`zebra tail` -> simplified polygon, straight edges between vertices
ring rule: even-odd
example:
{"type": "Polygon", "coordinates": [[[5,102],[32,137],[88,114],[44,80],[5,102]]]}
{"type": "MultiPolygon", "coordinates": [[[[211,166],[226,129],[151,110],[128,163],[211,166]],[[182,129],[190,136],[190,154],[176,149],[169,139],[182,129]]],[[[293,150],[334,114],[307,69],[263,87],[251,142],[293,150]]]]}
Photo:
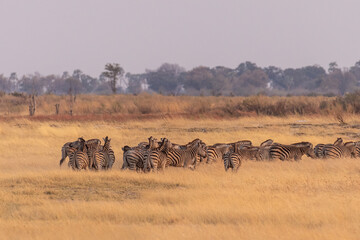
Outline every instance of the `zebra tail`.
{"type": "Polygon", "coordinates": [[[121,169],[121,170],[125,170],[128,165],[127,163],[125,154],[123,154],[123,163],[121,169]]]}
{"type": "Polygon", "coordinates": [[[60,166],[61,166],[63,162],[64,162],[66,157],[67,157],[66,153],[65,148],[62,148],[62,157],[60,161],[60,166]]]}
{"type": "Polygon", "coordinates": [[[75,169],[78,169],[79,171],[79,167],[78,158],[75,154],[75,162],[74,160],[75,164],[75,169]]]}

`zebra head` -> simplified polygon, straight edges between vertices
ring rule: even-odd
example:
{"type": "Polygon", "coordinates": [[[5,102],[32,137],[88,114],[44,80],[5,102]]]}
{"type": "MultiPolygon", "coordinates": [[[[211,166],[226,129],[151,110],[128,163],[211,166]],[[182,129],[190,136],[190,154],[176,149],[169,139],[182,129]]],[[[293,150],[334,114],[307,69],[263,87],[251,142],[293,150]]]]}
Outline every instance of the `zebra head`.
{"type": "Polygon", "coordinates": [[[108,144],[109,145],[111,140],[110,137],[109,139],[107,135],[104,139],[103,137],[104,142],[104,146],[108,144]]]}
{"type": "Polygon", "coordinates": [[[79,141],[80,137],[77,141],[71,142],[69,143],[69,147],[75,148],[78,149],[80,148],[80,139],[79,141]]]}
{"type": "Polygon", "coordinates": [[[148,139],[149,143],[149,149],[154,149],[159,147],[159,145],[157,139],[152,137],[151,135],[148,139]]]}
{"type": "Polygon", "coordinates": [[[197,149],[197,153],[200,157],[205,158],[207,157],[207,147],[205,143],[204,144],[201,140],[196,144],[198,148],[197,149]]]}
{"type": "Polygon", "coordinates": [[[77,140],[79,140],[80,144],[79,150],[83,152],[86,150],[85,140],[81,137],[77,140]]]}
{"type": "Polygon", "coordinates": [[[299,147],[302,153],[307,155],[309,157],[314,158],[316,157],[315,154],[313,147],[313,144],[309,142],[301,142],[292,144],[290,145],[294,146],[299,147]]]}
{"type": "Polygon", "coordinates": [[[166,138],[162,138],[162,141],[159,147],[159,150],[164,152],[168,152],[173,146],[171,142],[166,138]]]}
{"type": "Polygon", "coordinates": [[[313,147],[313,144],[309,142],[303,142],[304,144],[305,150],[304,148],[305,152],[304,153],[309,157],[313,158],[317,158],[316,157],[313,147]]]}
{"type": "Polygon", "coordinates": [[[358,143],[354,142],[350,141],[352,142],[346,142],[344,145],[349,151],[351,155],[351,157],[356,157],[357,150],[356,149],[357,144],[358,143]]]}

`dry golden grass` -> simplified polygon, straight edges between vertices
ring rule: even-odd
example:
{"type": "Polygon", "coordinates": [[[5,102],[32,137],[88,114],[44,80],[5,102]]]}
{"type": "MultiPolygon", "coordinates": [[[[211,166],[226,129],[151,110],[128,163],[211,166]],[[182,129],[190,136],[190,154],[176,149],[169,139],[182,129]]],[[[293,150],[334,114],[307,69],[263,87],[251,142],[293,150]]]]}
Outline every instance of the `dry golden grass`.
{"type": "MultiPolygon", "coordinates": [[[[205,116],[220,117],[225,118],[243,116],[265,115],[276,116],[301,115],[329,115],[359,112],[357,105],[350,101],[346,101],[341,98],[319,96],[315,97],[295,96],[291,97],[265,96],[238,97],[210,96],[205,97],[187,96],[166,96],[158,95],[142,94],[137,96],[129,95],[78,95],[73,106],[73,114],[75,119],[83,118],[100,120],[104,118],[111,119],[121,116],[131,117],[147,116],[159,118],[164,115],[191,117],[205,116]]],[[[70,96],[43,95],[36,97],[36,106],[35,119],[42,119],[45,117],[51,117],[57,120],[66,119],[69,117],[70,107],[70,96]],[[55,117],[55,104],[60,104],[60,108],[59,115],[55,117]]],[[[0,112],[4,117],[29,116],[29,98],[25,95],[16,96],[8,95],[0,96],[0,112]]],[[[355,98],[355,103],[359,102],[355,98]]]]}
{"type": "Polygon", "coordinates": [[[165,136],[176,143],[186,143],[197,137],[209,144],[249,139],[258,144],[270,137],[280,143],[290,143],[305,140],[315,144],[333,142],[338,136],[348,140],[358,140],[360,122],[355,115],[344,117],[348,125],[340,125],[335,118],[308,118],[290,117],[286,118],[256,117],[241,118],[236,120],[206,120],[166,119],[146,121],[108,122],[101,121],[85,122],[41,122],[19,119],[0,123],[0,239],[190,239],[358,239],[360,234],[360,159],[316,160],[304,157],[301,162],[244,162],[238,173],[225,172],[221,163],[210,165],[200,165],[196,171],[168,167],[164,173],[152,174],[139,174],[121,170],[123,145],[134,145],[152,135],[159,138],[165,136]],[[72,172],[65,164],[59,169],[60,151],[62,144],[82,136],[86,138],[102,137],[111,136],[117,160],[113,170],[108,172],[72,172]]]}

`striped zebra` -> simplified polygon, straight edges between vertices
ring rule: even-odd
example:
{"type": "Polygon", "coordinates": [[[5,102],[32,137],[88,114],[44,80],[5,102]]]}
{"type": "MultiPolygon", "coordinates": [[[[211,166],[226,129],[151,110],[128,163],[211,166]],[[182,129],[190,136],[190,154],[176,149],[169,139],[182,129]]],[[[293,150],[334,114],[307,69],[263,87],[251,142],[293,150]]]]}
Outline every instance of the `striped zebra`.
{"type": "MultiPolygon", "coordinates": [[[[195,170],[198,165],[203,162],[206,157],[207,160],[207,150],[208,150],[207,146],[204,142],[200,140],[200,148],[204,150],[205,151],[205,155],[203,155],[200,153],[197,154],[194,161],[189,164],[188,167],[193,170],[195,170]]],[[[190,145],[186,146],[188,147],[192,146],[190,145]]]]}
{"type": "MultiPolygon", "coordinates": [[[[60,161],[60,166],[62,165],[66,158],[67,157],[69,156],[70,152],[70,151],[74,151],[69,149],[71,148],[75,148],[76,150],[79,149],[80,145],[80,141],[78,140],[73,142],[68,142],[64,144],[61,150],[62,154],[62,157],[60,161]]],[[[70,161],[69,161],[68,165],[69,167],[71,166],[70,161]]]]}
{"type": "Polygon", "coordinates": [[[317,144],[314,149],[314,153],[317,158],[324,158],[323,150],[325,146],[330,145],[332,145],[339,146],[343,144],[343,142],[342,138],[337,138],[337,140],[332,144],[317,144]]]}
{"type": "MultiPolygon", "coordinates": [[[[121,168],[121,169],[125,170],[124,169],[128,168],[128,165],[126,160],[125,160],[127,156],[129,150],[130,155],[134,151],[145,151],[149,148],[149,144],[146,142],[141,142],[136,146],[134,147],[124,146],[122,149],[124,153],[123,154],[123,164],[121,168]]],[[[142,160],[138,162],[142,164],[138,164],[136,165],[137,170],[142,169],[143,169],[144,166],[143,165],[144,160],[143,159],[147,157],[147,154],[143,156],[141,156],[138,158],[142,160]]]]}
{"type": "Polygon", "coordinates": [[[216,162],[222,160],[222,156],[229,151],[230,151],[231,148],[234,149],[234,145],[237,144],[245,146],[251,146],[252,144],[252,142],[248,140],[243,140],[233,143],[226,144],[220,143],[218,143],[208,147],[207,152],[208,157],[207,158],[207,162],[205,163],[209,163],[216,162]]]}
{"type": "MultiPolygon", "coordinates": [[[[180,145],[175,143],[171,143],[171,147],[175,149],[183,149],[183,150],[188,148],[188,147],[193,145],[196,141],[200,141],[204,146],[206,148],[207,148],[206,144],[201,141],[201,140],[197,138],[190,142],[184,145],[180,145]]],[[[196,160],[192,166],[189,166],[194,169],[195,169],[197,165],[198,165],[203,162],[206,157],[207,160],[207,156],[205,157],[203,157],[198,154],[197,156],[196,154],[196,160]]]]}
{"type": "Polygon", "coordinates": [[[87,149],[85,145],[85,141],[83,138],[79,138],[80,144],[79,150],[73,147],[68,148],[70,149],[69,154],[70,161],[69,161],[71,165],[73,170],[80,170],[84,169],[86,170],[89,164],[88,154],[87,153],[87,149]]]}
{"type": "MultiPolygon", "coordinates": [[[[125,146],[123,149],[124,153],[123,154],[123,161],[122,170],[127,169],[139,171],[144,170],[144,167],[146,163],[149,150],[149,146],[147,142],[145,146],[144,144],[140,143],[139,145],[135,147],[131,147],[125,146]]],[[[149,143],[153,139],[152,135],[149,139],[149,143]]],[[[157,142],[155,138],[154,142],[157,142]]],[[[150,169],[146,169],[147,172],[150,169]]]]}
{"type": "Polygon", "coordinates": [[[164,138],[163,137],[160,147],[158,143],[153,141],[149,143],[149,154],[148,152],[147,160],[144,166],[144,170],[145,172],[149,165],[154,172],[155,172],[159,169],[164,170],[166,166],[167,160],[167,156],[169,149],[171,149],[172,145],[168,139],[164,138]]]}
{"type": "Polygon", "coordinates": [[[269,139],[261,143],[258,151],[255,156],[255,157],[257,161],[261,161],[270,160],[270,147],[275,144],[272,139],[269,139]]]}
{"type": "Polygon", "coordinates": [[[105,154],[102,150],[97,150],[93,153],[94,163],[94,169],[97,170],[106,170],[107,168],[107,163],[106,159],[105,154]]]}
{"type": "Polygon", "coordinates": [[[314,148],[314,153],[316,158],[322,158],[324,157],[323,153],[323,149],[325,145],[326,144],[317,144],[314,148]]]}
{"type": "Polygon", "coordinates": [[[103,137],[104,143],[104,144],[101,149],[105,157],[106,163],[105,169],[111,169],[113,165],[115,162],[115,156],[114,152],[111,147],[110,144],[111,140],[107,135],[104,139],[103,137]]]}
{"type": "Polygon", "coordinates": [[[313,146],[311,143],[307,142],[300,142],[302,143],[297,143],[290,145],[276,144],[271,146],[270,149],[270,158],[273,159],[278,159],[283,161],[285,160],[289,160],[293,159],[296,161],[301,160],[302,156],[305,154],[310,157],[314,158],[314,153],[313,146]]]}
{"type": "Polygon", "coordinates": [[[241,155],[243,160],[255,160],[260,148],[259,147],[251,146],[241,146],[236,149],[235,152],[241,155]]]}
{"type": "Polygon", "coordinates": [[[235,173],[241,165],[242,160],[249,160],[254,159],[259,149],[259,147],[249,146],[245,146],[239,143],[234,143],[234,148],[232,149],[228,152],[223,155],[224,166],[226,172],[230,167],[235,173]]]}
{"type": "Polygon", "coordinates": [[[91,139],[86,141],[85,140],[85,145],[87,149],[87,152],[89,160],[89,169],[96,168],[94,169],[98,169],[97,163],[95,160],[95,152],[98,152],[101,144],[101,141],[98,139],[91,139]]]}
{"type": "Polygon", "coordinates": [[[222,158],[224,162],[225,171],[228,171],[229,168],[231,168],[233,172],[237,172],[239,168],[240,167],[242,162],[241,161],[241,155],[235,152],[231,151],[230,151],[226,153],[225,153],[222,158]]]}
{"type": "Polygon", "coordinates": [[[324,158],[343,158],[356,157],[357,151],[355,142],[346,142],[345,144],[337,145],[325,145],[323,148],[323,152],[324,158]]]}
{"type": "Polygon", "coordinates": [[[181,149],[171,148],[168,150],[166,166],[182,167],[186,168],[188,167],[192,167],[197,164],[196,163],[196,159],[197,155],[199,155],[204,158],[206,157],[206,145],[199,139],[197,139],[189,146],[185,149],[181,149]]]}
{"type": "Polygon", "coordinates": [[[208,147],[207,152],[207,159],[206,163],[211,163],[216,162],[221,159],[222,159],[222,156],[229,151],[232,146],[229,144],[216,144],[212,146],[210,146],[208,147]]]}

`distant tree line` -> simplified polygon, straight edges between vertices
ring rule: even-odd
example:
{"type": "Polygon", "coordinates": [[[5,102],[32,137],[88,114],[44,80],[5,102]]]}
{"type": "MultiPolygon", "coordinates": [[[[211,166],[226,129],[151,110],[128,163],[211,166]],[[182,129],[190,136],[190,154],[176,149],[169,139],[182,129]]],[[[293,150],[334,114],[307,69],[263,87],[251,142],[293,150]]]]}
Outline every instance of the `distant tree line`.
{"type": "Polygon", "coordinates": [[[49,75],[45,76],[38,73],[19,76],[14,72],[7,76],[0,74],[0,91],[4,93],[26,93],[34,95],[51,94],[61,95],[66,94],[113,94],[118,93],[139,94],[143,92],[153,92],[165,95],[185,95],[244,96],[261,94],[268,95],[340,95],[360,89],[360,60],[349,68],[340,68],[336,62],[331,62],[327,70],[318,65],[307,66],[300,68],[291,68],[283,69],[273,66],[262,68],[251,62],[247,61],[238,65],[235,69],[219,66],[212,68],[200,66],[188,71],[176,64],[163,63],[157,70],[148,70],[139,74],[125,73],[124,69],[118,64],[106,64],[104,72],[98,77],[91,76],[77,69],[71,73],[65,72],[61,75],[49,75]]]}

